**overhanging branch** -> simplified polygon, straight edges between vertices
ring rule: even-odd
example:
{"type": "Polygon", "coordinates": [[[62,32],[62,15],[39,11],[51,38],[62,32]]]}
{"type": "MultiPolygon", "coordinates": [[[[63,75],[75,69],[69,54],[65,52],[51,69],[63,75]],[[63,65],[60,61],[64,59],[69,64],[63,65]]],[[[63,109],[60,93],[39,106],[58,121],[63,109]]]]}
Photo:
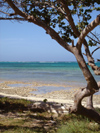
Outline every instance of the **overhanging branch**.
{"type": "Polygon", "coordinates": [[[15,18],[6,18],[0,17],[0,20],[15,20],[24,21],[28,21],[23,18],[13,17],[15,18]]]}
{"type": "Polygon", "coordinates": [[[93,21],[86,27],[84,29],[81,33],[78,40],[76,47],[78,47],[78,49],[81,49],[81,47],[85,37],[86,37],[88,33],[92,31],[94,28],[100,24],[100,13],[94,21],[93,21]]]}
{"type": "Polygon", "coordinates": [[[10,5],[13,10],[14,10],[15,14],[17,14],[25,18],[26,16],[27,18],[27,14],[23,12],[16,7],[12,1],[13,0],[6,0],[9,5],[10,5]]]}

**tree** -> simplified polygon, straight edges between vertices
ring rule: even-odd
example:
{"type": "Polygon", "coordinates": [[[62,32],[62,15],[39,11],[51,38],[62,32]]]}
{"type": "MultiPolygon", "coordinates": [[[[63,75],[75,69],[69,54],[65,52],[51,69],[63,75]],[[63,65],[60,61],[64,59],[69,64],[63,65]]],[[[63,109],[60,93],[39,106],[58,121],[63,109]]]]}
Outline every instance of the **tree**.
{"type": "Polygon", "coordinates": [[[75,56],[80,68],[82,71],[84,76],[87,83],[86,87],[79,90],[75,95],[74,101],[74,105],[69,109],[70,113],[72,113],[84,115],[91,119],[92,119],[97,122],[100,123],[100,116],[95,110],[93,107],[93,95],[98,91],[99,91],[100,86],[100,82],[97,83],[90,71],[87,65],[83,55],[82,52],[82,46],[84,46],[85,52],[85,54],[88,60],[88,65],[90,65],[95,74],[100,75],[100,70],[98,66],[96,66],[94,60],[92,56],[95,51],[99,49],[98,45],[100,44],[100,39],[99,41],[98,33],[97,35],[92,32],[94,28],[96,28],[100,23],[100,15],[98,11],[100,11],[100,0],[33,0],[1,0],[0,3],[1,10],[0,11],[1,15],[0,16],[0,20],[8,20],[27,21],[33,23],[43,28],[43,29],[47,32],[45,33],[50,35],[52,39],[56,40],[60,45],[70,52],[75,56]],[[88,97],[87,105],[85,108],[81,103],[84,97],[88,97]],[[92,15],[94,11],[98,14],[95,19],[91,22],[90,22],[92,15]],[[97,46],[97,47],[91,54],[90,50],[90,46],[97,46]],[[77,39],[77,43],[75,45],[73,39],[77,39]],[[74,21],[75,18],[77,18],[77,21],[74,21]]]}

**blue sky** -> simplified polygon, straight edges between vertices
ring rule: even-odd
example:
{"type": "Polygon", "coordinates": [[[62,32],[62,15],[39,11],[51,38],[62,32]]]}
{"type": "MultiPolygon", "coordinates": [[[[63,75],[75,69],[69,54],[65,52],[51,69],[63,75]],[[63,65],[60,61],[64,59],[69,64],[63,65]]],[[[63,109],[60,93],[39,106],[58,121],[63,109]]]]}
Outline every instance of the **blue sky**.
{"type": "MultiPolygon", "coordinates": [[[[48,35],[47,35],[43,29],[31,23],[25,22],[21,22],[21,23],[14,21],[0,21],[0,61],[38,61],[76,61],[75,57],[70,53],[67,51],[62,47],[54,40],[48,35]]],[[[99,52],[100,52],[98,49],[98,52],[93,56],[96,58],[100,55],[99,52]]],[[[100,28],[99,29],[100,31],[100,28]]]]}
{"type": "Polygon", "coordinates": [[[62,47],[54,40],[48,35],[47,35],[43,29],[31,23],[25,22],[20,22],[22,23],[17,22],[5,21],[0,21],[0,61],[75,61],[75,60],[74,56],[70,53],[68,52],[62,47]]]}

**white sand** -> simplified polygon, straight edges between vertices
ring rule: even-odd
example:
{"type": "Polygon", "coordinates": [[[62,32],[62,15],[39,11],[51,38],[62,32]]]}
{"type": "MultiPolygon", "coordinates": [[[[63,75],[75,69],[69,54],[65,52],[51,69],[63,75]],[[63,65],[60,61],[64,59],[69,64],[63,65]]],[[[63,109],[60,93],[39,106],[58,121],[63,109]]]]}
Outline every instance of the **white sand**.
{"type": "MultiPolygon", "coordinates": [[[[32,96],[27,97],[23,97],[18,95],[14,95],[2,93],[0,93],[1,98],[2,97],[6,97],[18,99],[22,99],[34,101],[42,101],[46,98],[40,97],[36,97],[34,96],[30,97],[32,96]]],[[[73,100],[63,99],[57,98],[59,99],[49,98],[48,97],[47,101],[50,102],[63,103],[69,106],[73,105],[74,103],[74,101],[73,100]]],[[[96,107],[100,108],[100,104],[96,104],[95,102],[94,107],[96,107]]],[[[82,103],[85,105],[85,102],[82,103]]]]}

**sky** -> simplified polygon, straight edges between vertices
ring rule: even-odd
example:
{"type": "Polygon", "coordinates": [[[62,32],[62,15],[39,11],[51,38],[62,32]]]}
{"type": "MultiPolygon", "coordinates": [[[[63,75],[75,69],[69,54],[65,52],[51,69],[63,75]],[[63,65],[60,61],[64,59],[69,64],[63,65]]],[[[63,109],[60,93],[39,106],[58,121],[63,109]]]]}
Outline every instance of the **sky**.
{"type": "Polygon", "coordinates": [[[46,33],[42,28],[35,25],[31,23],[25,22],[20,22],[22,23],[17,22],[7,21],[0,21],[0,61],[38,61],[75,61],[75,60],[74,56],[70,53],[68,52],[62,47],[54,40],[48,35],[46,33]]]}
{"type": "MultiPolygon", "coordinates": [[[[33,23],[23,22],[20,23],[16,21],[9,21],[5,20],[7,21],[0,21],[0,62],[5,61],[13,62],[20,61],[26,62],[41,61],[41,62],[48,61],[76,61],[75,57],[70,53],[67,51],[62,47],[54,40],[48,35],[46,33],[42,28],[35,25],[33,23]]],[[[95,55],[94,53],[94,57],[97,58],[99,57],[100,53],[99,49],[95,55]]],[[[100,31],[100,28],[99,29],[100,31]]]]}

